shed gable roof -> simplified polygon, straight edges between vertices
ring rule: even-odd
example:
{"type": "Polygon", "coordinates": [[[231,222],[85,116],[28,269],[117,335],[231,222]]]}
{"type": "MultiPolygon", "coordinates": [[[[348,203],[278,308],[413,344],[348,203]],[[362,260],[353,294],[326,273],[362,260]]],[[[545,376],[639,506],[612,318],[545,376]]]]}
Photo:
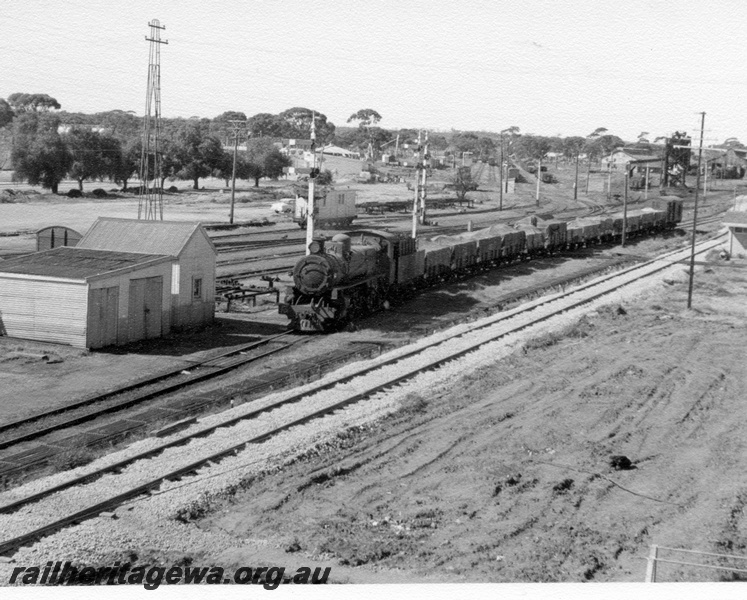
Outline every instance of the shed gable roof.
{"type": "Polygon", "coordinates": [[[161,221],[99,217],[78,244],[79,248],[106,250],[122,252],[143,252],[178,257],[195,235],[203,235],[215,253],[215,247],[199,222],[161,221]]]}
{"type": "Polygon", "coordinates": [[[124,271],[172,260],[169,256],[151,254],[116,252],[102,250],[82,249],[78,247],[61,246],[50,250],[34,253],[0,262],[0,274],[31,275],[67,279],[86,280],[120,271],[124,271]]]}

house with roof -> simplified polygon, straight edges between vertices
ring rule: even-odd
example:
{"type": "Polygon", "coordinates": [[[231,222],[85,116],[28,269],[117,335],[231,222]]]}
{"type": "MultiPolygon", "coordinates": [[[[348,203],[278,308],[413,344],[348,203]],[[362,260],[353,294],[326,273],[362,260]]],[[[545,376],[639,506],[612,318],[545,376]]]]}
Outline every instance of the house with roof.
{"type": "Polygon", "coordinates": [[[62,246],[0,262],[0,335],[33,340],[66,344],[81,348],[91,349],[159,337],[169,332],[171,327],[171,281],[173,260],[171,256],[141,252],[117,252],[62,246]]]}
{"type": "Polygon", "coordinates": [[[643,172],[648,168],[650,173],[660,173],[662,165],[662,156],[655,148],[646,147],[644,148],[637,147],[624,147],[616,149],[607,156],[601,159],[601,170],[623,171],[627,165],[635,172],[643,172]]]}
{"type": "Polygon", "coordinates": [[[116,252],[136,252],[169,256],[172,260],[172,270],[170,280],[170,296],[169,301],[172,329],[205,325],[213,322],[215,306],[216,249],[202,225],[196,222],[141,220],[100,217],[78,243],[77,248],[104,250],[116,252]]]}
{"type": "Polygon", "coordinates": [[[747,256],[747,196],[740,196],[735,199],[735,208],[726,212],[723,221],[729,232],[729,238],[727,246],[729,252],[732,256],[743,257],[747,256]]]}

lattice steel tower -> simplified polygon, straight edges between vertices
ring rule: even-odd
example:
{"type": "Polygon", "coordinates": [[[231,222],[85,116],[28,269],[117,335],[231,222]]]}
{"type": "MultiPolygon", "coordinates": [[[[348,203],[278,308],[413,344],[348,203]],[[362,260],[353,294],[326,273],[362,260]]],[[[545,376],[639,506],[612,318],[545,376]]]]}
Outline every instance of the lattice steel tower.
{"type": "Polygon", "coordinates": [[[140,197],[138,209],[138,219],[163,220],[163,195],[160,180],[162,158],[161,137],[160,65],[160,45],[169,43],[160,39],[160,31],[165,30],[165,26],[161,26],[158,20],[154,19],[149,23],[150,29],[150,37],[145,38],[150,44],[147,90],[145,113],[143,124],[142,146],[140,166],[140,197]],[[148,187],[152,178],[153,186],[148,187]]]}

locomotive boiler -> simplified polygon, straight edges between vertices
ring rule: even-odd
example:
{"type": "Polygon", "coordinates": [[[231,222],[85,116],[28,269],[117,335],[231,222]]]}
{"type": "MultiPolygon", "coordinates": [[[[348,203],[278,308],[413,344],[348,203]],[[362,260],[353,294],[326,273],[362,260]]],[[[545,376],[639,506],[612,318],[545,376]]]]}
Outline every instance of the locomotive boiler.
{"type": "Polygon", "coordinates": [[[285,297],[279,308],[280,313],[289,316],[293,329],[303,331],[327,331],[346,323],[356,315],[374,309],[387,293],[387,285],[390,269],[390,261],[386,246],[380,238],[361,236],[354,245],[350,235],[338,234],[329,241],[315,239],[310,246],[310,254],[300,259],[295,266],[293,273],[294,286],[286,291],[285,297]]]}

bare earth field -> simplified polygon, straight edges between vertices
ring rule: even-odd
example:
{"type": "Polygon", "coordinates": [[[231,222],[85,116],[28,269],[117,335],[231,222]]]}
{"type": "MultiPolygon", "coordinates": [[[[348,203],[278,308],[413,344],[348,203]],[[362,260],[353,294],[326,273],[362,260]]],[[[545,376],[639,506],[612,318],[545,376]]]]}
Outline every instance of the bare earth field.
{"type": "MultiPolygon", "coordinates": [[[[336,442],[277,472],[256,478],[222,506],[213,506],[200,527],[258,541],[257,554],[243,550],[239,560],[250,561],[273,547],[314,560],[358,568],[342,570],[347,581],[372,581],[389,572],[396,581],[448,580],[466,582],[643,581],[649,544],[732,554],[747,554],[747,434],[745,326],[747,274],[743,260],[738,268],[712,267],[698,274],[694,311],[685,311],[686,277],[676,277],[636,304],[592,313],[568,330],[532,341],[510,358],[439,389],[412,394],[399,412],[368,429],[340,432],[336,442]],[[612,456],[628,456],[631,468],[618,470],[611,466],[612,456]]],[[[731,580],[718,571],[661,565],[659,581],[708,581],[731,580]]]]}

